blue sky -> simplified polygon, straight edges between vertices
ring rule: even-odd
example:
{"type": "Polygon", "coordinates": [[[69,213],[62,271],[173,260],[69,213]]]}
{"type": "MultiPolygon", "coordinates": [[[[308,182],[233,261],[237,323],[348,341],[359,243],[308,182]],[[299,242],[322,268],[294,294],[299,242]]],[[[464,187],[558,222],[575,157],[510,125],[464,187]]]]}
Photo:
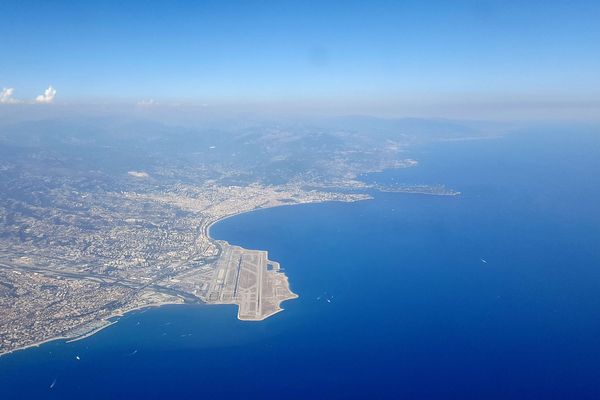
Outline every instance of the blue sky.
{"type": "Polygon", "coordinates": [[[81,102],[98,100],[133,101],[152,98],[157,101],[216,102],[274,102],[321,103],[354,102],[375,107],[386,102],[442,104],[454,102],[491,104],[522,101],[588,104],[600,101],[600,1],[350,1],[328,2],[243,1],[145,2],[126,1],[76,2],[44,1],[37,2],[4,0],[0,4],[0,87],[14,88],[14,98],[34,98],[51,84],[57,89],[57,101],[81,102]]]}

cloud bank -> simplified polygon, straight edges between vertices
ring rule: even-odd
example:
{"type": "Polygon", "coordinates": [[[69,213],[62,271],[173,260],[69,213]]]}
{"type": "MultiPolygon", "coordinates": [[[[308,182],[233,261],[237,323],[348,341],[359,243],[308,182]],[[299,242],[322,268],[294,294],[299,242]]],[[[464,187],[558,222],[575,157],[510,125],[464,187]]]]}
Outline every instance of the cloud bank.
{"type": "Polygon", "coordinates": [[[56,94],[56,90],[51,86],[50,86],[45,90],[44,94],[40,95],[36,97],[35,102],[38,103],[45,104],[52,103],[54,99],[56,94]]]}
{"type": "Polygon", "coordinates": [[[14,88],[3,88],[0,92],[0,104],[13,104],[18,103],[20,102],[12,97],[14,90],[14,88]]]}

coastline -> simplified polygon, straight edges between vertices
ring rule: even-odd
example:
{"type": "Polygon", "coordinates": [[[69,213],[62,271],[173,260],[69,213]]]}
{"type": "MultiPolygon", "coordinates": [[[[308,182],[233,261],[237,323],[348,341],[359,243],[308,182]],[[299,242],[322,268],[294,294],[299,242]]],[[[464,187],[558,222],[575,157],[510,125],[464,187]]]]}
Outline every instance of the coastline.
{"type": "Polygon", "coordinates": [[[118,320],[113,321],[109,321],[109,319],[105,319],[107,320],[102,320],[102,322],[106,322],[97,328],[90,331],[81,335],[65,341],[65,343],[70,343],[85,339],[85,338],[89,337],[102,330],[118,322],[118,320]]]}
{"type": "Polygon", "coordinates": [[[55,337],[51,338],[38,342],[11,350],[6,352],[0,353],[0,358],[7,355],[35,347],[39,347],[44,344],[55,341],[69,339],[69,337],[65,336],[58,336],[60,337],[55,337]]]}
{"type": "MultiPolygon", "coordinates": [[[[98,321],[97,323],[104,322],[102,326],[92,328],[90,331],[78,335],[68,336],[70,335],[53,337],[5,352],[0,352],[0,358],[10,354],[35,347],[39,347],[44,344],[55,341],[65,340],[65,344],[85,339],[115,324],[119,318],[132,312],[159,307],[166,305],[181,305],[186,303],[176,302],[163,302],[161,303],[145,305],[112,314],[104,319],[98,321]],[[114,317],[115,321],[111,321],[114,317]]],[[[225,240],[218,240],[210,236],[210,228],[215,224],[229,218],[239,215],[256,211],[285,206],[295,206],[305,204],[320,204],[330,202],[345,202],[338,200],[325,200],[327,201],[303,202],[288,204],[280,204],[262,207],[258,207],[250,210],[242,211],[226,215],[207,222],[202,228],[205,235],[211,240],[218,242],[230,243],[225,240]]],[[[262,321],[284,310],[285,309],[281,308],[275,312],[255,321],[262,321]]],[[[359,201],[372,200],[373,196],[367,195],[367,198],[352,201],[359,201]]],[[[212,304],[202,301],[201,304],[210,305],[212,304]]],[[[296,298],[300,297],[296,294],[296,298]]]]}
{"type": "MultiPolygon", "coordinates": [[[[64,340],[64,343],[73,343],[87,338],[117,323],[121,317],[136,311],[142,311],[148,309],[156,308],[167,305],[181,305],[186,303],[172,302],[164,302],[160,303],[136,307],[123,312],[118,312],[98,321],[98,323],[104,323],[100,326],[98,326],[88,331],[83,331],[83,333],[75,335],[70,335],[53,337],[21,347],[6,352],[0,353],[0,358],[10,354],[35,347],[39,347],[44,344],[56,341],[64,340]]],[[[202,304],[208,304],[203,302],[202,304]]]]}
{"type": "Polygon", "coordinates": [[[345,200],[331,200],[313,201],[293,203],[288,203],[265,206],[266,207],[257,207],[253,209],[234,213],[223,216],[208,222],[207,223],[204,228],[205,233],[209,239],[217,241],[222,241],[226,242],[230,245],[229,241],[212,238],[210,235],[210,228],[215,224],[229,218],[240,215],[253,212],[258,211],[281,207],[296,206],[310,204],[323,204],[332,202],[349,203],[363,201],[373,200],[375,198],[370,194],[364,193],[365,197],[363,198],[349,201],[345,200]]]}
{"type": "MultiPolygon", "coordinates": [[[[241,321],[251,322],[255,321],[258,322],[263,321],[268,318],[273,316],[285,310],[285,309],[280,306],[286,301],[300,298],[301,297],[297,294],[292,292],[294,295],[294,297],[289,298],[282,301],[278,304],[279,309],[269,314],[263,316],[262,318],[258,319],[251,319],[253,320],[240,318],[239,309],[240,309],[238,305],[238,308],[237,319],[241,321]]],[[[288,287],[291,292],[291,288],[289,288],[289,284],[288,283],[288,287]]]]}
{"type": "Polygon", "coordinates": [[[437,193],[431,192],[424,190],[413,189],[403,190],[391,190],[375,189],[382,193],[386,193],[409,194],[417,194],[431,196],[452,197],[461,195],[462,193],[458,191],[455,191],[447,193],[437,193]]]}

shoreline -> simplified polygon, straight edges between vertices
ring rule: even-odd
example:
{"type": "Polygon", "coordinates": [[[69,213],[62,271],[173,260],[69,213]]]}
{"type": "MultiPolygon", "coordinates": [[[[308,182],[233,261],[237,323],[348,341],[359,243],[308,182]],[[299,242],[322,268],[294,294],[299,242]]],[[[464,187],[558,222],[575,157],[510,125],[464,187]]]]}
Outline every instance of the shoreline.
{"type": "Polygon", "coordinates": [[[60,340],[67,340],[70,338],[65,336],[61,336],[59,337],[55,337],[51,338],[38,342],[32,343],[32,344],[17,348],[14,349],[3,353],[0,353],[0,358],[20,351],[30,349],[34,347],[39,347],[47,343],[60,340]]]}
{"type": "Polygon", "coordinates": [[[118,322],[118,320],[112,321],[108,321],[108,319],[104,320],[101,321],[107,323],[103,324],[97,328],[90,331],[81,335],[65,341],[65,343],[70,343],[79,341],[91,336],[108,327],[118,322]]]}
{"type": "MultiPolygon", "coordinates": [[[[35,347],[39,347],[49,342],[64,340],[65,344],[79,341],[87,338],[117,323],[120,319],[122,317],[128,314],[138,311],[142,311],[167,305],[185,305],[185,303],[165,302],[157,304],[147,305],[136,307],[126,311],[113,314],[97,322],[103,322],[102,325],[92,329],[89,331],[78,335],[68,336],[59,336],[50,338],[8,351],[6,352],[0,353],[0,359],[4,356],[17,352],[35,347]]],[[[203,302],[200,304],[208,304],[203,302]]]]}
{"type": "MultiPolygon", "coordinates": [[[[185,305],[185,302],[161,302],[163,303],[144,305],[113,314],[99,321],[104,323],[103,325],[95,328],[76,336],[59,336],[50,338],[8,351],[0,353],[0,358],[19,351],[41,346],[50,342],[62,340],[66,343],[70,343],[85,339],[117,323],[120,318],[132,312],[161,307],[167,305],[185,305]]],[[[213,238],[210,234],[211,228],[217,223],[229,218],[248,213],[280,207],[295,206],[309,204],[321,204],[333,202],[350,203],[361,201],[373,200],[375,198],[370,194],[365,194],[365,198],[348,201],[338,200],[312,201],[289,204],[280,204],[262,207],[258,207],[250,210],[241,211],[226,215],[207,222],[202,229],[207,238],[216,242],[224,242],[231,245],[227,240],[213,238]]],[[[461,193],[452,194],[437,194],[429,192],[392,192],[395,193],[400,193],[442,196],[454,196],[461,193]]],[[[279,310],[260,319],[254,320],[250,320],[240,319],[238,313],[236,313],[237,319],[243,321],[255,321],[259,322],[279,313],[285,309],[281,308],[279,310]]],[[[221,305],[219,304],[213,304],[202,301],[200,304],[207,305],[221,305]]],[[[301,297],[296,294],[296,297],[282,301],[280,304],[288,300],[301,297]]],[[[291,286],[288,282],[288,286],[291,292],[291,286]]]]}
{"type": "MultiPolygon", "coordinates": [[[[47,343],[55,341],[64,340],[64,343],[70,343],[85,339],[117,323],[119,318],[124,316],[132,312],[159,307],[166,305],[185,305],[185,302],[181,303],[177,302],[163,302],[163,303],[147,305],[133,308],[123,312],[117,312],[97,322],[107,322],[99,327],[93,329],[80,335],[74,336],[59,336],[50,338],[5,352],[0,352],[0,358],[10,354],[35,347],[39,347],[47,343]],[[113,322],[109,320],[116,318],[113,322]]],[[[329,200],[325,201],[305,202],[290,204],[281,204],[263,207],[259,207],[249,210],[233,213],[208,222],[202,229],[209,240],[225,242],[230,245],[229,241],[217,239],[210,236],[210,228],[215,224],[229,218],[250,212],[285,206],[294,206],[306,204],[321,204],[331,202],[346,202],[337,200],[329,200]]],[[[272,316],[284,310],[282,307],[281,309],[257,321],[262,321],[268,317],[272,316]]],[[[372,200],[372,196],[368,195],[369,197],[352,201],[353,202],[359,201],[372,200]]],[[[205,305],[221,305],[219,304],[212,304],[201,301],[205,305]]]]}
{"type": "Polygon", "coordinates": [[[386,193],[407,194],[415,194],[431,196],[448,197],[453,197],[458,196],[462,194],[462,192],[456,191],[448,193],[437,193],[429,192],[425,190],[392,190],[374,189],[382,193],[386,193]]]}

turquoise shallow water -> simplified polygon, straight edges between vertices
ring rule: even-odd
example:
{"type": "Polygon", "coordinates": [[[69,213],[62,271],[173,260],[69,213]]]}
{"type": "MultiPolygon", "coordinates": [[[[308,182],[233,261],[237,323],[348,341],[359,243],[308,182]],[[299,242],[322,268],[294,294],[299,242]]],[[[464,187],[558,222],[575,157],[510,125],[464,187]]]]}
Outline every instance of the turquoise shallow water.
{"type": "Polygon", "coordinates": [[[600,398],[600,217],[600,141],[592,134],[567,132],[536,133],[493,140],[441,144],[414,149],[412,155],[422,163],[417,168],[369,175],[366,179],[380,182],[443,183],[464,193],[457,197],[375,193],[375,200],[349,204],[333,203],[276,208],[245,214],[222,221],[212,228],[212,235],[243,247],[268,250],[271,258],[281,263],[299,299],[284,303],[285,311],[260,323],[237,321],[234,306],[170,306],[129,314],[113,326],[85,340],[73,343],[55,342],[0,358],[1,398],[82,398],[131,397],[160,398],[176,396],[187,398],[458,398],[465,399],[600,398]]]}

